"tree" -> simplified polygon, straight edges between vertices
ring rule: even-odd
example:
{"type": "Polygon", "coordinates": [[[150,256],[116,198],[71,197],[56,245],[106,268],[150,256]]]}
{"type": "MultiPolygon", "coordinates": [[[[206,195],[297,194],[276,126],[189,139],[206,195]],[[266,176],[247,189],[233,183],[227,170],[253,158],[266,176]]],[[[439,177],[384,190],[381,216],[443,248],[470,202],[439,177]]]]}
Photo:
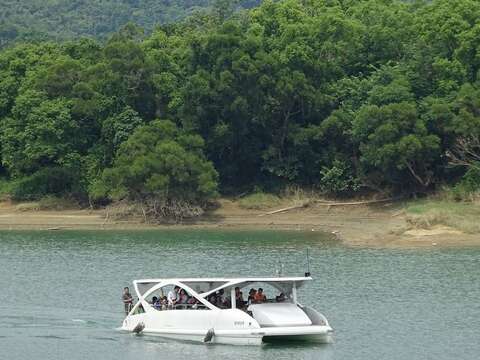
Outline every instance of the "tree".
{"type": "Polygon", "coordinates": [[[45,166],[61,164],[66,155],[75,152],[76,144],[75,136],[78,126],[71,116],[71,102],[64,99],[46,100],[44,94],[34,91],[29,91],[17,99],[16,105],[12,111],[12,117],[5,119],[2,136],[3,152],[3,163],[11,173],[16,175],[29,174],[45,166]]]}
{"type": "Polygon", "coordinates": [[[206,202],[217,195],[217,174],[212,164],[206,160],[203,151],[204,141],[197,135],[191,135],[180,129],[172,121],[162,120],[156,120],[150,124],[139,127],[127,141],[121,144],[112,168],[105,169],[101,180],[92,188],[92,197],[106,196],[116,200],[126,199],[138,202],[146,205],[155,218],[172,215],[182,217],[184,213],[179,214],[174,210],[179,206],[189,207],[193,205],[204,206],[206,202]],[[100,190],[109,189],[102,194],[100,190]]]}
{"type": "Polygon", "coordinates": [[[399,188],[411,186],[415,184],[424,190],[428,188],[434,178],[433,166],[440,156],[439,138],[435,135],[429,134],[424,122],[419,118],[414,104],[405,102],[382,106],[370,105],[362,107],[355,118],[353,125],[353,135],[358,142],[361,155],[360,160],[366,168],[365,172],[377,177],[374,181],[399,188]]]}
{"type": "MultiPolygon", "coordinates": [[[[451,123],[452,131],[456,136],[454,141],[446,152],[450,165],[457,167],[463,167],[466,171],[466,177],[470,183],[475,179],[479,179],[478,175],[480,166],[480,90],[478,86],[466,83],[460,90],[454,102],[454,107],[455,115],[451,123]],[[472,174],[476,173],[475,178],[472,174]]],[[[470,188],[474,187],[470,184],[470,188]]]]}
{"type": "Polygon", "coordinates": [[[119,199],[146,203],[150,201],[204,203],[216,186],[223,192],[242,192],[259,186],[269,190],[292,184],[346,194],[368,187],[381,191],[425,192],[441,183],[453,183],[464,175],[467,167],[452,167],[452,156],[476,164],[480,122],[478,73],[480,69],[480,2],[473,0],[400,1],[396,0],[267,0],[249,11],[229,11],[256,4],[256,0],[180,0],[176,2],[98,0],[74,3],[75,13],[61,1],[46,1],[43,7],[34,6],[32,0],[19,1],[3,0],[7,12],[0,22],[0,44],[8,46],[0,51],[0,128],[1,176],[22,184],[31,193],[43,194],[49,191],[79,197],[119,199]],[[155,21],[183,17],[197,5],[210,10],[195,11],[184,21],[154,26],[155,21]],[[75,34],[89,34],[101,40],[75,38],[75,34]],[[42,42],[42,36],[59,40],[42,42]],[[54,185],[43,187],[46,178],[54,185]],[[13,44],[14,37],[25,42],[13,44]],[[172,119],[159,123],[154,119],[172,119]]]}
{"type": "Polygon", "coordinates": [[[143,119],[139,117],[138,113],[127,105],[121,113],[108,118],[103,122],[102,133],[102,138],[105,149],[104,165],[110,166],[115,155],[122,143],[126,141],[135,130],[136,128],[144,123],[143,119]]]}

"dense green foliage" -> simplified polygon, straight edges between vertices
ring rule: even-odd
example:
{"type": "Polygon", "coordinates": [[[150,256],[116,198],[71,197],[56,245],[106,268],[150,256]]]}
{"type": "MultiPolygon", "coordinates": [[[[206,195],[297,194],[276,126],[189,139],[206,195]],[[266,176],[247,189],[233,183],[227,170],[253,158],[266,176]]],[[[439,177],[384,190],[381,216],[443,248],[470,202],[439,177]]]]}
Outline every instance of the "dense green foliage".
{"type": "MultiPolygon", "coordinates": [[[[275,2],[266,0],[260,7],[228,16],[220,11],[196,16],[157,29],[147,36],[131,23],[113,36],[103,45],[87,38],[64,43],[43,42],[17,45],[0,52],[0,102],[1,156],[4,175],[21,184],[17,197],[31,198],[49,193],[95,199],[142,198],[158,196],[203,201],[216,193],[217,173],[221,191],[252,189],[255,185],[268,189],[294,184],[315,187],[327,192],[348,194],[369,189],[400,192],[425,192],[441,183],[455,181],[476,164],[475,156],[480,135],[480,2],[473,0],[444,0],[406,2],[391,0],[286,0],[275,2]],[[65,181],[64,186],[56,186],[59,174],[65,181]]],[[[470,188],[478,177],[478,170],[470,169],[466,182],[470,188]]]]}
{"type": "Polygon", "coordinates": [[[227,1],[237,7],[249,8],[258,4],[257,0],[160,0],[21,0],[0,0],[0,47],[18,40],[44,40],[48,39],[59,40],[71,39],[80,36],[89,36],[101,39],[118,30],[129,22],[134,22],[150,32],[158,23],[168,23],[180,20],[193,13],[214,7],[220,8],[227,1]]]}
{"type": "Polygon", "coordinates": [[[107,196],[117,199],[129,198],[142,201],[153,197],[168,200],[183,200],[197,202],[216,196],[216,182],[217,174],[211,163],[206,160],[202,151],[204,142],[200,136],[187,134],[177,128],[175,124],[169,121],[155,121],[150,124],[138,127],[132,135],[120,146],[112,168],[105,169],[101,179],[92,185],[92,194],[101,198],[107,196]]]}

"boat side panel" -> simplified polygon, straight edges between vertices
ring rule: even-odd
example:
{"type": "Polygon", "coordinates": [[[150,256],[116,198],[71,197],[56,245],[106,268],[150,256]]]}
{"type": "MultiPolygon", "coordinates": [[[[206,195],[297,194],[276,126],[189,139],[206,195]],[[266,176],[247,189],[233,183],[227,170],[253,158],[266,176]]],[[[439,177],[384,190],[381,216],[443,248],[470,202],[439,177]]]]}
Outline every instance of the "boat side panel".
{"type": "MultiPolygon", "coordinates": [[[[241,345],[260,345],[262,342],[263,335],[253,335],[249,333],[241,332],[235,334],[225,334],[219,333],[214,335],[212,339],[209,343],[216,344],[241,345]]],[[[154,336],[181,341],[204,342],[205,334],[193,333],[179,333],[163,331],[148,331],[143,334],[150,336],[154,336]]]]}
{"type": "Polygon", "coordinates": [[[136,315],[129,315],[124,321],[122,329],[132,331],[139,322],[145,323],[145,331],[152,330],[170,329],[193,330],[199,330],[205,333],[210,329],[219,330],[229,330],[260,329],[259,323],[243,311],[236,309],[226,309],[222,310],[167,310],[159,311],[155,310],[136,315]]]}

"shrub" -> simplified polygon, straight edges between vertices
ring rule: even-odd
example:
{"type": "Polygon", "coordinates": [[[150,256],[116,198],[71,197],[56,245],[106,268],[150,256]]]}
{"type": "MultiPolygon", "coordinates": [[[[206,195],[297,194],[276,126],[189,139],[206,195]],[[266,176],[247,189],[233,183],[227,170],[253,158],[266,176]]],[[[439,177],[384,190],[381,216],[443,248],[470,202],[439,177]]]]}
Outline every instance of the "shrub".
{"type": "Polygon", "coordinates": [[[10,195],[15,184],[13,181],[10,181],[6,179],[0,178],[0,198],[4,198],[9,196],[10,195]]]}
{"type": "Polygon", "coordinates": [[[479,195],[480,191],[480,163],[476,163],[470,167],[459,183],[455,185],[451,191],[452,194],[456,201],[468,200],[472,200],[479,195]]]}
{"type": "Polygon", "coordinates": [[[333,194],[338,195],[342,195],[358,191],[360,187],[360,182],[354,175],[351,169],[346,162],[337,160],[335,160],[330,168],[323,167],[321,171],[321,183],[320,187],[322,191],[333,194]]]}
{"type": "Polygon", "coordinates": [[[75,188],[76,182],[75,176],[65,169],[58,167],[52,168],[45,168],[38,171],[32,175],[22,178],[14,182],[11,191],[12,200],[23,201],[37,200],[47,195],[52,195],[61,196],[69,193],[75,188]]]}

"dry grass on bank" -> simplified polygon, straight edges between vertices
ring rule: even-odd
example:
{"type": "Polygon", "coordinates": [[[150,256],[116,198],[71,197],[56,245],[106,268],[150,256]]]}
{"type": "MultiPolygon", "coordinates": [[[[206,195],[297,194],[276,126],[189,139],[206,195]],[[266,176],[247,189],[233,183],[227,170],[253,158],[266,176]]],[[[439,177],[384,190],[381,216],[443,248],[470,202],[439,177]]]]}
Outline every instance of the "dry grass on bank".
{"type": "Polygon", "coordinates": [[[80,205],[76,202],[70,199],[52,196],[46,196],[38,201],[25,202],[17,204],[14,209],[19,212],[38,211],[45,210],[56,211],[69,210],[80,209],[80,205]]]}
{"type": "Polygon", "coordinates": [[[251,209],[258,210],[267,209],[282,204],[282,200],[276,195],[261,192],[257,192],[246,196],[242,198],[238,201],[239,206],[244,209],[251,209]]]}
{"type": "Polygon", "coordinates": [[[313,191],[309,191],[296,187],[289,187],[279,195],[257,191],[251,194],[245,196],[238,200],[239,207],[244,209],[259,210],[265,210],[278,207],[295,206],[306,206],[320,198],[319,194],[313,191]]]}
{"type": "Polygon", "coordinates": [[[469,234],[480,233],[480,202],[463,202],[455,201],[443,198],[432,198],[428,199],[412,201],[407,204],[405,210],[407,216],[406,220],[409,225],[414,228],[427,229],[437,225],[442,225],[454,228],[469,234]]]}

